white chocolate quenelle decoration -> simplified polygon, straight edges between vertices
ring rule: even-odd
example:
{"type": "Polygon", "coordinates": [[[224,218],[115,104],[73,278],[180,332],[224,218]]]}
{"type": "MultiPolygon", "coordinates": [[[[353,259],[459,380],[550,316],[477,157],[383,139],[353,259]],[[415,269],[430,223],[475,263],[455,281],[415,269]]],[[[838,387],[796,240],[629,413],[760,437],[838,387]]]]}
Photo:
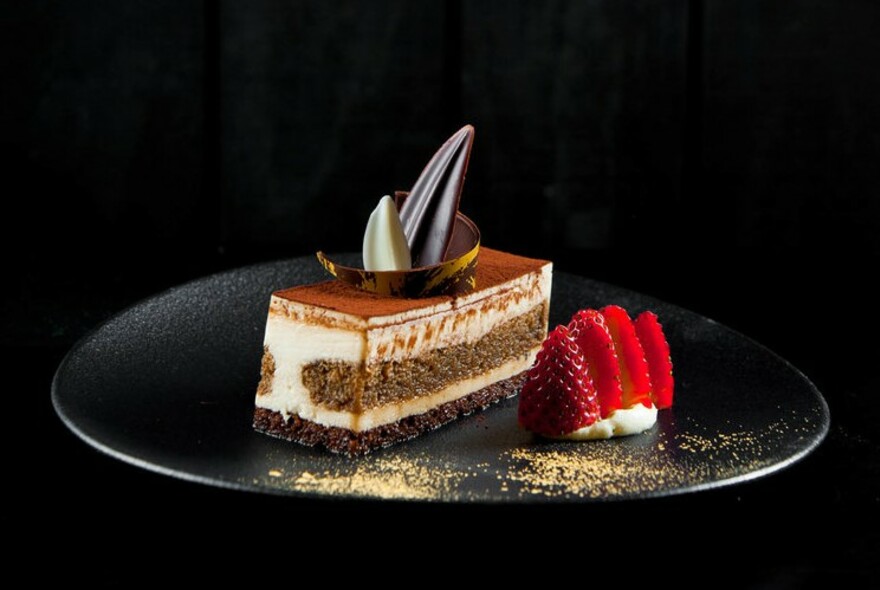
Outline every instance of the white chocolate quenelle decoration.
{"type": "Polygon", "coordinates": [[[381,199],[369,218],[363,240],[363,255],[364,269],[368,271],[382,271],[405,270],[411,269],[411,254],[396,206],[390,196],[386,195],[381,199]]]}

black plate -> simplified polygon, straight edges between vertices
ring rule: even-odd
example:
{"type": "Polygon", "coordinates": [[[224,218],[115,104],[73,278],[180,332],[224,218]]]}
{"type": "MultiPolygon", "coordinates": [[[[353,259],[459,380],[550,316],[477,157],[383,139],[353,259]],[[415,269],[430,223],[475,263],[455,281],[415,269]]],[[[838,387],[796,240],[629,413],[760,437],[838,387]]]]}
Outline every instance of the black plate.
{"type": "Polygon", "coordinates": [[[63,422],[85,441],[112,456],[153,471],[216,486],[279,494],[413,500],[502,502],[579,501],[641,498],[689,492],[740,482],[774,472],[805,456],[821,442],[830,426],[827,405],[810,381],[789,363],[755,342],[709,319],[633,292],[568,274],[554,274],[551,325],[564,322],[579,308],[617,303],[634,313],[650,308],[658,313],[670,339],[677,381],[675,408],[661,412],[657,425],[643,435],[601,442],[569,443],[540,441],[516,426],[516,398],[413,440],[359,459],[343,458],[258,434],[250,428],[254,394],[258,382],[264,324],[271,290],[324,278],[323,271],[312,256],[249,267],[201,279],[158,295],[122,312],[78,343],[57,369],[52,392],[54,405],[63,422]]]}

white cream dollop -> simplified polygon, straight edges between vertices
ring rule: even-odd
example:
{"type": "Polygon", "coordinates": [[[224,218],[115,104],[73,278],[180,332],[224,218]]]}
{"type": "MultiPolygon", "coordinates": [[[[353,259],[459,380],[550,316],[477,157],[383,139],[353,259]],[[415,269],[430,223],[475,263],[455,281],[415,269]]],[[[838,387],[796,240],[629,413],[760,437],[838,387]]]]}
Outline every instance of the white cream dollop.
{"type": "Polygon", "coordinates": [[[386,195],[382,197],[377,206],[371,214],[365,231],[363,243],[363,260],[365,270],[370,271],[410,270],[411,266],[411,254],[396,206],[390,196],[386,195]]]}
{"type": "Polygon", "coordinates": [[[590,425],[567,434],[553,438],[572,440],[585,440],[606,439],[618,436],[627,436],[640,433],[652,427],[656,422],[658,412],[656,406],[647,407],[640,403],[630,408],[624,408],[613,411],[607,418],[599,420],[590,425]]]}

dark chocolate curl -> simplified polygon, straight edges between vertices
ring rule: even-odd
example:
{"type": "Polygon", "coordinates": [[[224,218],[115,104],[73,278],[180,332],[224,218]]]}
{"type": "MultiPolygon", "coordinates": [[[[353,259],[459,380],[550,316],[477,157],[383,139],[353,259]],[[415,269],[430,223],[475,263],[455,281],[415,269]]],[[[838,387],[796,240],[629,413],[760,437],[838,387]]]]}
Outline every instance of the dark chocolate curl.
{"type": "Polygon", "coordinates": [[[454,225],[474,137],[474,127],[466,125],[446,141],[430,160],[411,190],[400,211],[401,221],[411,252],[413,267],[436,265],[444,261],[452,236],[454,225]]]}

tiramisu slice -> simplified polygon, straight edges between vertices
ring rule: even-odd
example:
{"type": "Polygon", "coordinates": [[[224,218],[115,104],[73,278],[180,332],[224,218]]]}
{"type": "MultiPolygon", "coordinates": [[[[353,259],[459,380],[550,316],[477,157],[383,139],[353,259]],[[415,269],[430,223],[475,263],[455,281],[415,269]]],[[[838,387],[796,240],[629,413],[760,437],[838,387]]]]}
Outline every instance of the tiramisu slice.
{"type": "Polygon", "coordinates": [[[551,263],[481,247],[476,274],[477,289],[460,297],[445,295],[412,299],[378,295],[336,280],[279,291],[272,295],[266,330],[262,374],[256,398],[255,427],[259,430],[308,445],[322,445],[335,452],[358,454],[413,437],[516,393],[546,336],[551,286],[551,263]]]}
{"type": "Polygon", "coordinates": [[[337,280],[272,293],[264,343],[262,374],[256,397],[254,428],[273,435],[347,454],[359,454],[417,436],[517,392],[547,333],[552,264],[481,247],[478,227],[457,209],[474,138],[474,127],[465,125],[438,149],[409,192],[383,197],[367,222],[363,243],[363,269],[338,264],[319,251],[318,259],[337,280]]]}

